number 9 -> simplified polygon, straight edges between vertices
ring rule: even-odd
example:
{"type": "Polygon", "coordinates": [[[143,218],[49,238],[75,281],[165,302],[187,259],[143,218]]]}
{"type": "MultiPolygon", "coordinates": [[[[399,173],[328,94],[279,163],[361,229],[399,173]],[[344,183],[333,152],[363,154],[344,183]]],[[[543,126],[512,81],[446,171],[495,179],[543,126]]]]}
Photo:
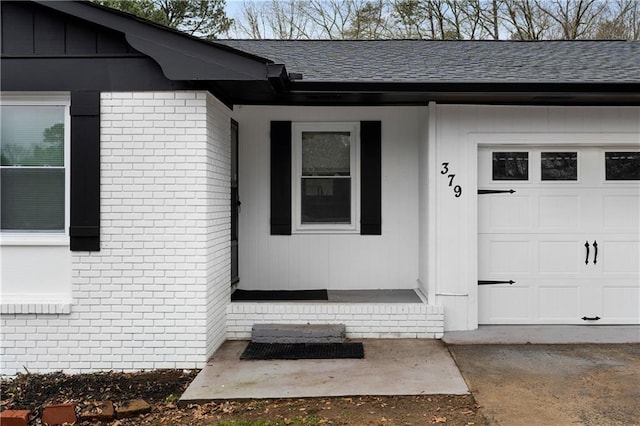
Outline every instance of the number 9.
{"type": "Polygon", "coordinates": [[[454,188],[455,197],[458,198],[462,195],[462,187],[460,185],[456,185],[454,188]]]}

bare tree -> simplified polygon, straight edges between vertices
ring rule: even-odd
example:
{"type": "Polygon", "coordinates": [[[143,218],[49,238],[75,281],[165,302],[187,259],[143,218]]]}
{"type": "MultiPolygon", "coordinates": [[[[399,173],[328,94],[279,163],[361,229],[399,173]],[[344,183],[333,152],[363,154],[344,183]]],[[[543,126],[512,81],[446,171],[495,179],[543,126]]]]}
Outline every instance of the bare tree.
{"type": "Polygon", "coordinates": [[[640,34],[640,0],[265,0],[261,1],[245,0],[241,17],[237,19],[236,31],[247,37],[293,39],[307,38],[336,39],[416,38],[427,39],[498,39],[506,37],[515,40],[610,38],[637,40],[640,34]]]}
{"type": "Polygon", "coordinates": [[[518,40],[540,40],[548,37],[551,26],[548,15],[539,9],[537,2],[534,0],[505,0],[505,11],[506,9],[505,19],[508,28],[511,33],[511,38],[518,40]]]}
{"type": "Polygon", "coordinates": [[[235,27],[239,35],[253,39],[261,39],[265,38],[266,25],[265,24],[263,7],[258,5],[258,3],[244,0],[242,4],[241,15],[238,19],[235,19],[235,27]]]}
{"type": "Polygon", "coordinates": [[[588,38],[595,33],[598,16],[606,9],[606,3],[601,0],[556,0],[543,2],[538,0],[536,3],[539,9],[543,11],[549,18],[557,23],[561,31],[560,38],[570,40],[582,38],[588,38]]]}
{"type": "Polygon", "coordinates": [[[353,18],[356,10],[364,3],[360,0],[309,0],[307,12],[311,21],[317,28],[316,33],[319,38],[332,39],[341,39],[346,38],[346,34],[349,28],[349,25],[353,18]]]}
{"type": "Polygon", "coordinates": [[[428,17],[423,2],[419,0],[394,0],[392,6],[395,25],[394,28],[394,36],[399,38],[412,39],[416,38],[419,39],[427,37],[425,26],[428,17]]]}
{"type": "Polygon", "coordinates": [[[601,17],[597,26],[595,37],[597,39],[615,39],[638,40],[640,36],[640,0],[617,0],[608,5],[606,16],[601,17]]]}
{"type": "Polygon", "coordinates": [[[346,38],[355,39],[370,39],[391,38],[391,33],[389,30],[389,17],[387,11],[387,3],[383,0],[375,0],[371,1],[367,1],[355,11],[351,19],[349,27],[345,34],[346,38]]]}
{"type": "Polygon", "coordinates": [[[309,39],[309,23],[310,19],[307,10],[307,2],[299,0],[272,0],[268,8],[269,12],[265,18],[269,24],[274,37],[280,39],[309,39]]]}
{"type": "Polygon", "coordinates": [[[504,18],[503,13],[504,0],[470,0],[470,7],[474,8],[480,16],[479,24],[482,28],[481,38],[486,38],[496,40],[500,40],[501,22],[504,18]]]}

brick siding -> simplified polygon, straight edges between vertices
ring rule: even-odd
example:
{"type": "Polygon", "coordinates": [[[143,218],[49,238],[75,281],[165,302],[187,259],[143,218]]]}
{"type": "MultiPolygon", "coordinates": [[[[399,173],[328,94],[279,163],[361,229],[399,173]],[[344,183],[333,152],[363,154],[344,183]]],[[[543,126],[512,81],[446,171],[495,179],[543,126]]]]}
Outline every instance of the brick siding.
{"type": "Polygon", "coordinates": [[[200,368],[224,339],[226,306],[229,296],[229,242],[230,234],[229,201],[230,122],[228,110],[207,92],[103,93],[101,97],[101,250],[97,252],[73,252],[72,257],[72,306],[69,314],[10,314],[1,316],[2,340],[0,370],[5,374],[16,374],[25,368],[32,372],[56,371],[83,372],[98,370],[134,370],[158,368],[200,368]]]}
{"type": "Polygon", "coordinates": [[[234,302],[227,305],[227,339],[250,339],[252,324],[257,323],[300,324],[334,324],[338,323],[345,324],[347,337],[352,338],[442,338],[444,329],[444,307],[424,304],[404,304],[356,303],[352,304],[336,303],[262,303],[234,302]]]}

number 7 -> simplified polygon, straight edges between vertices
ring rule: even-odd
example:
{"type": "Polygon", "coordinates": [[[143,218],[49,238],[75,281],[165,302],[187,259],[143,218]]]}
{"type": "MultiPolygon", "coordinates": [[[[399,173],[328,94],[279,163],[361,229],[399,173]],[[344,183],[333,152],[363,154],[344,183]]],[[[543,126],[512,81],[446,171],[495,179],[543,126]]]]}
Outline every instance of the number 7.
{"type": "Polygon", "coordinates": [[[450,174],[449,176],[448,174],[449,180],[449,185],[447,186],[451,187],[453,185],[453,181],[455,176],[455,174],[450,174]]]}

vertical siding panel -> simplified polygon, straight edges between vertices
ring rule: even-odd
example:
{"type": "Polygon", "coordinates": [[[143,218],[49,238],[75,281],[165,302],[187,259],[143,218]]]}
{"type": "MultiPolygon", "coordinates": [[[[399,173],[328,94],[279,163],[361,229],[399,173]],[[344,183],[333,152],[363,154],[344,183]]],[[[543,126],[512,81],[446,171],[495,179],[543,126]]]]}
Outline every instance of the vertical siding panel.
{"type": "Polygon", "coordinates": [[[66,27],[66,53],[71,55],[76,54],[87,54],[96,53],[96,33],[90,27],[74,23],[68,23],[66,27]]]}
{"type": "Polygon", "coordinates": [[[65,29],[64,22],[52,16],[36,12],[34,18],[34,53],[42,55],[53,55],[64,54],[65,50],[65,29]]]}
{"type": "Polygon", "coordinates": [[[418,268],[418,176],[419,166],[417,157],[420,112],[425,109],[412,107],[382,108],[263,107],[241,106],[235,109],[233,116],[240,124],[240,169],[239,190],[242,203],[239,226],[240,240],[240,288],[264,290],[282,288],[301,289],[324,288],[415,288],[418,268]],[[381,120],[383,132],[382,148],[382,212],[385,232],[381,235],[333,234],[296,234],[288,236],[270,235],[269,215],[270,205],[270,145],[269,140],[270,122],[278,120],[332,122],[381,120]]]}
{"type": "Polygon", "coordinates": [[[33,13],[32,9],[18,3],[2,2],[2,28],[3,54],[8,55],[16,54],[27,55],[34,53],[34,42],[33,13]]]}

